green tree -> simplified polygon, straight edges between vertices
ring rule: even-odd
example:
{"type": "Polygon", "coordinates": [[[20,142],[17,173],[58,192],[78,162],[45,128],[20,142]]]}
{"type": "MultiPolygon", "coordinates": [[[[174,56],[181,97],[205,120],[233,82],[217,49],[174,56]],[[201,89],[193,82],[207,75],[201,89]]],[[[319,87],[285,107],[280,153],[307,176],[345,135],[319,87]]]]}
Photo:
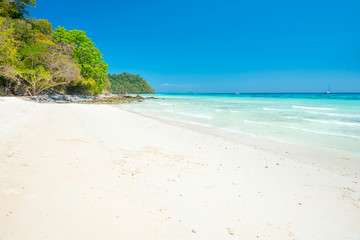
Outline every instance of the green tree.
{"type": "Polygon", "coordinates": [[[93,93],[98,94],[102,92],[108,81],[107,78],[107,71],[108,65],[103,60],[103,56],[100,52],[95,46],[91,39],[87,37],[85,31],[75,30],[71,30],[69,31],[62,27],[58,27],[53,33],[52,36],[56,43],[65,42],[69,43],[74,45],[73,57],[76,59],[79,66],[81,70],[81,74],[92,89],[93,93]]]}
{"type": "Polygon", "coordinates": [[[73,82],[81,81],[80,70],[76,64],[72,59],[71,55],[72,51],[72,46],[66,43],[62,43],[55,45],[46,46],[36,43],[25,47],[21,52],[22,56],[21,66],[15,69],[16,77],[23,81],[27,88],[28,93],[33,96],[38,94],[45,90],[53,89],[59,86],[65,86],[73,82]]]}
{"type": "Polygon", "coordinates": [[[15,39],[21,43],[22,45],[27,44],[29,44],[33,42],[35,35],[35,31],[34,31],[32,26],[27,20],[21,19],[16,19],[12,21],[14,25],[14,35],[15,39]]]}
{"type": "Polygon", "coordinates": [[[26,45],[21,49],[20,48],[18,57],[21,61],[22,65],[27,67],[28,68],[33,69],[39,65],[41,64],[41,62],[43,55],[45,55],[47,50],[46,46],[36,43],[38,44],[34,44],[26,45]]]}
{"type": "Polygon", "coordinates": [[[26,45],[18,51],[18,60],[16,64],[3,66],[0,76],[1,75],[13,83],[15,89],[22,88],[27,94],[34,96],[39,94],[45,90],[64,88],[66,86],[72,83],[81,82],[82,80],[80,73],[80,70],[77,65],[72,59],[72,52],[73,46],[66,43],[62,43],[55,45],[45,45],[38,43],[26,45]]]}
{"type": "Polygon", "coordinates": [[[129,73],[123,73],[121,74],[110,74],[108,75],[110,83],[111,84],[109,89],[111,93],[118,94],[148,94],[155,93],[154,89],[147,83],[145,79],[144,79],[138,75],[134,75],[129,73]]]}
{"type": "Polygon", "coordinates": [[[52,28],[52,24],[46,19],[35,19],[37,20],[32,20],[33,24],[34,24],[34,28],[40,32],[41,33],[45,35],[51,35],[53,31],[52,28]]]}
{"type": "Polygon", "coordinates": [[[0,16],[0,86],[2,94],[7,94],[11,81],[11,77],[14,75],[13,66],[16,62],[16,56],[18,48],[18,43],[14,37],[14,31],[13,24],[8,20],[0,16]]]}
{"type": "Polygon", "coordinates": [[[29,13],[26,9],[29,7],[35,7],[36,5],[36,1],[34,0],[0,0],[0,16],[4,17],[8,17],[14,19],[22,19],[27,15],[29,15],[29,13]]]}
{"type": "Polygon", "coordinates": [[[17,52],[17,42],[14,37],[14,31],[13,24],[5,19],[5,18],[0,17],[0,65],[5,65],[10,63],[14,61],[15,56],[17,52]]]}

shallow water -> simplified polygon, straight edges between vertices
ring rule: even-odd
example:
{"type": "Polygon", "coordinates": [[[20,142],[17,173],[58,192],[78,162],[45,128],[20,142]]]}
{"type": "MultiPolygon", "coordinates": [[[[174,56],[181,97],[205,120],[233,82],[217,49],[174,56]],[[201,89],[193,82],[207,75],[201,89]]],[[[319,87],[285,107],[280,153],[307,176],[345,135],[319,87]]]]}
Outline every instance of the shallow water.
{"type": "Polygon", "coordinates": [[[360,94],[234,94],[155,94],[156,100],[148,100],[142,103],[121,105],[122,107],[135,112],[182,122],[214,127],[234,133],[243,133],[289,143],[306,145],[344,152],[360,156],[360,94]]]}

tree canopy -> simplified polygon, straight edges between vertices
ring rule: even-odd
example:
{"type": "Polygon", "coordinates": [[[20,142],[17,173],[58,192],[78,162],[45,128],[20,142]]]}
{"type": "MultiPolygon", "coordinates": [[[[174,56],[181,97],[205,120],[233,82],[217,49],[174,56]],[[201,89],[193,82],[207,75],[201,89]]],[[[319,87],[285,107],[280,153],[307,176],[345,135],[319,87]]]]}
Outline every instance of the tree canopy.
{"type": "Polygon", "coordinates": [[[53,32],[52,36],[56,43],[66,42],[71,44],[75,44],[74,47],[73,56],[77,61],[81,70],[81,75],[91,84],[95,91],[95,93],[101,93],[104,89],[107,82],[107,71],[108,65],[102,60],[103,56],[100,52],[95,46],[91,39],[87,37],[85,31],[75,30],[71,30],[69,31],[64,28],[60,27],[53,32]]]}
{"type": "Polygon", "coordinates": [[[56,45],[45,46],[44,44],[36,43],[31,45],[27,45],[20,53],[23,59],[15,70],[15,76],[24,82],[28,87],[27,91],[28,91],[30,95],[36,95],[47,89],[65,85],[74,82],[81,81],[80,70],[74,61],[71,60],[71,47],[68,43],[66,46],[56,45]]]}
{"type": "Polygon", "coordinates": [[[8,17],[14,19],[22,19],[27,15],[29,15],[29,12],[27,10],[28,7],[35,7],[36,5],[36,1],[34,0],[0,0],[0,16],[4,17],[8,17]]]}
{"type": "Polygon", "coordinates": [[[4,65],[8,64],[14,61],[17,50],[17,41],[13,38],[14,32],[14,28],[12,23],[7,21],[5,18],[0,17],[0,62],[3,66],[4,65]]]}
{"type": "Polygon", "coordinates": [[[70,84],[77,84],[85,81],[80,73],[81,71],[77,64],[77,60],[73,58],[74,46],[68,43],[55,43],[49,34],[52,32],[51,27],[47,20],[39,20],[13,19],[0,17],[0,88],[6,88],[6,93],[11,93],[19,95],[36,95],[46,90],[65,90],[70,84]]]}
{"type": "Polygon", "coordinates": [[[155,93],[154,89],[147,83],[145,79],[144,79],[138,75],[134,75],[129,73],[123,73],[121,74],[110,74],[108,75],[110,83],[110,92],[114,94],[150,94],[155,93]]]}
{"type": "Polygon", "coordinates": [[[108,65],[103,59],[103,55],[83,30],[67,30],[63,27],[59,27],[53,31],[51,23],[45,19],[34,19],[29,17],[28,7],[36,7],[36,0],[0,0],[0,94],[30,95],[34,96],[46,91],[51,91],[86,94],[99,94],[110,89],[114,93],[151,93],[155,91],[139,76],[126,73],[115,75],[108,75],[108,65]],[[112,80],[113,86],[110,87],[109,76],[112,80]]]}

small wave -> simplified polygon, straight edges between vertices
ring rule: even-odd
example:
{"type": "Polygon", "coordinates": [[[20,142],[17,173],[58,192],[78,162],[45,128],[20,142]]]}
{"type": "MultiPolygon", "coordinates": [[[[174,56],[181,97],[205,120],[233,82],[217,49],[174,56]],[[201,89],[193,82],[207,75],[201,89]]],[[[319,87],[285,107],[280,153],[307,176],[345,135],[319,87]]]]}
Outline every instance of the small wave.
{"type": "Polygon", "coordinates": [[[284,143],[290,143],[290,142],[280,138],[270,136],[266,136],[265,138],[276,141],[284,143]]]}
{"type": "Polygon", "coordinates": [[[173,113],[181,115],[193,117],[198,118],[211,119],[212,117],[213,116],[203,115],[197,114],[193,114],[181,112],[173,112],[173,113]]]}
{"type": "Polygon", "coordinates": [[[298,119],[298,117],[285,116],[285,118],[290,119],[298,119]]]}
{"type": "Polygon", "coordinates": [[[292,107],[294,108],[303,109],[307,109],[322,110],[333,110],[336,108],[332,108],[318,107],[311,107],[301,106],[297,106],[293,105],[292,107]]]}
{"type": "Polygon", "coordinates": [[[213,125],[201,123],[192,121],[188,121],[179,119],[173,118],[162,116],[157,116],[156,118],[164,120],[166,120],[174,122],[186,124],[197,125],[204,127],[214,127],[213,125]]]}
{"type": "MultiPolygon", "coordinates": [[[[223,109],[214,109],[214,111],[218,112],[222,112],[225,110],[223,109]]],[[[230,110],[230,112],[234,113],[238,113],[239,111],[234,110],[230,110]]],[[[226,109],[225,111],[227,111],[226,109]]]]}
{"type": "Polygon", "coordinates": [[[272,125],[270,123],[257,121],[245,120],[242,121],[246,123],[256,124],[267,125],[272,125]]]}
{"type": "Polygon", "coordinates": [[[168,103],[156,102],[157,105],[166,106],[175,106],[175,104],[168,103]]]}
{"type": "Polygon", "coordinates": [[[214,127],[213,125],[207,124],[197,122],[182,120],[178,120],[179,119],[175,120],[175,121],[187,124],[196,125],[206,127],[214,127]]]}
{"type": "Polygon", "coordinates": [[[282,109],[272,108],[268,108],[264,107],[263,110],[268,111],[293,111],[289,109],[282,109]]]}
{"type": "MultiPolygon", "coordinates": [[[[254,137],[260,137],[260,136],[253,133],[246,132],[239,130],[228,128],[221,128],[221,129],[226,131],[229,132],[234,133],[243,134],[254,137]]],[[[290,142],[284,140],[284,139],[279,138],[270,136],[262,136],[262,138],[264,138],[274,140],[279,142],[288,143],[290,142]]]]}
{"type": "Polygon", "coordinates": [[[238,133],[245,133],[243,131],[230,128],[220,128],[229,132],[238,133]]]}
{"type": "Polygon", "coordinates": [[[239,130],[228,128],[221,128],[221,129],[226,131],[229,132],[234,133],[245,134],[251,136],[258,136],[252,133],[246,132],[239,130]]]}
{"type": "Polygon", "coordinates": [[[280,127],[291,129],[298,130],[306,132],[319,134],[324,135],[329,135],[334,136],[345,137],[357,139],[360,139],[360,136],[352,135],[343,134],[330,132],[325,131],[321,131],[308,129],[295,127],[289,126],[282,126],[280,127]]]}
{"type": "Polygon", "coordinates": [[[316,112],[311,111],[306,111],[306,113],[317,114],[331,116],[346,117],[351,117],[355,118],[360,117],[360,115],[347,114],[333,113],[316,112]]]}
{"type": "Polygon", "coordinates": [[[360,126],[360,123],[345,122],[339,121],[335,121],[321,120],[313,119],[303,118],[303,120],[313,122],[328,124],[342,125],[345,126],[360,126]]]}

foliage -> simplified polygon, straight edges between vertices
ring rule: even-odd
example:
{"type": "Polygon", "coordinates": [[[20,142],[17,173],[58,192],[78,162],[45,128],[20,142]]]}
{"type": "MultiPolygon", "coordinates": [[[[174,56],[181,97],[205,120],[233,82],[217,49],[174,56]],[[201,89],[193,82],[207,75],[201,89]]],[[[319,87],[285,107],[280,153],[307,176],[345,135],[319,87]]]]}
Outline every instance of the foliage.
{"type": "Polygon", "coordinates": [[[29,44],[33,42],[36,33],[34,30],[32,24],[27,21],[28,20],[20,19],[16,19],[12,21],[14,26],[14,35],[15,39],[21,43],[22,45],[27,44],[29,44]]]}
{"type": "Polygon", "coordinates": [[[32,20],[33,24],[34,24],[34,28],[38,30],[41,33],[47,35],[51,35],[53,31],[52,28],[52,24],[46,19],[35,19],[37,20],[32,20]]]}
{"type": "Polygon", "coordinates": [[[0,17],[0,63],[1,65],[5,65],[10,63],[13,62],[17,51],[17,42],[14,38],[13,33],[14,35],[14,30],[13,25],[4,18],[0,17]]]}
{"type": "MultiPolygon", "coordinates": [[[[2,65],[0,69],[0,74],[6,79],[14,83],[16,82],[15,87],[16,88],[20,86],[26,92],[23,92],[33,96],[38,94],[45,90],[47,90],[65,86],[72,83],[75,83],[82,80],[80,73],[80,70],[74,61],[71,58],[73,46],[69,44],[63,43],[56,45],[46,45],[38,43],[31,44],[26,45],[20,49],[17,54],[17,60],[16,64],[8,65],[2,65]]],[[[7,81],[6,84],[8,86],[12,84],[7,81]]]]}
{"type": "Polygon", "coordinates": [[[125,94],[129,93],[136,94],[140,94],[155,93],[154,89],[152,89],[150,85],[144,79],[138,75],[134,75],[129,73],[123,73],[121,74],[110,74],[108,75],[111,86],[110,87],[110,92],[116,94],[125,94]]]}
{"type": "Polygon", "coordinates": [[[51,37],[48,35],[43,34],[41,33],[37,33],[34,38],[35,43],[37,43],[48,46],[51,45],[55,45],[57,44],[53,42],[51,37]]]}
{"type": "Polygon", "coordinates": [[[27,8],[36,6],[36,0],[0,0],[0,94],[30,95],[34,96],[46,90],[65,91],[72,93],[91,94],[98,94],[109,88],[114,93],[151,93],[155,91],[139,76],[126,73],[115,75],[108,75],[107,70],[108,66],[103,60],[103,56],[83,30],[69,30],[59,27],[53,31],[51,23],[45,19],[24,18],[29,15],[27,8]],[[110,87],[109,76],[112,81],[110,87]]]}
{"type": "Polygon", "coordinates": [[[9,77],[13,76],[12,66],[16,61],[16,56],[18,47],[18,43],[14,37],[14,31],[13,24],[5,18],[0,17],[0,81],[1,95],[8,93],[8,89],[10,84],[9,77]]]}
{"type": "Polygon", "coordinates": [[[26,9],[26,8],[31,7],[35,7],[36,5],[36,1],[34,0],[0,0],[0,16],[15,19],[23,19],[25,15],[29,15],[29,13],[26,9]]]}
{"type": "Polygon", "coordinates": [[[20,50],[18,56],[21,61],[22,65],[26,66],[30,68],[33,68],[40,64],[41,58],[46,52],[46,46],[39,44],[32,44],[30,45],[26,45],[21,49],[20,50]]]}
{"type": "Polygon", "coordinates": [[[71,44],[75,44],[73,56],[76,59],[81,70],[81,75],[86,79],[88,84],[93,88],[93,92],[97,94],[103,91],[107,81],[107,71],[108,65],[102,60],[103,56],[100,52],[95,46],[91,39],[87,37],[85,31],[75,30],[71,30],[69,31],[64,28],[60,27],[53,32],[52,36],[56,43],[66,42],[71,44]]]}
{"type": "Polygon", "coordinates": [[[75,62],[71,60],[72,46],[69,44],[63,43],[52,46],[47,46],[36,43],[37,44],[28,45],[22,49],[20,53],[23,59],[19,67],[15,69],[15,76],[20,79],[27,88],[30,95],[36,95],[47,89],[69,84],[73,82],[81,81],[80,71],[75,62]]]}

